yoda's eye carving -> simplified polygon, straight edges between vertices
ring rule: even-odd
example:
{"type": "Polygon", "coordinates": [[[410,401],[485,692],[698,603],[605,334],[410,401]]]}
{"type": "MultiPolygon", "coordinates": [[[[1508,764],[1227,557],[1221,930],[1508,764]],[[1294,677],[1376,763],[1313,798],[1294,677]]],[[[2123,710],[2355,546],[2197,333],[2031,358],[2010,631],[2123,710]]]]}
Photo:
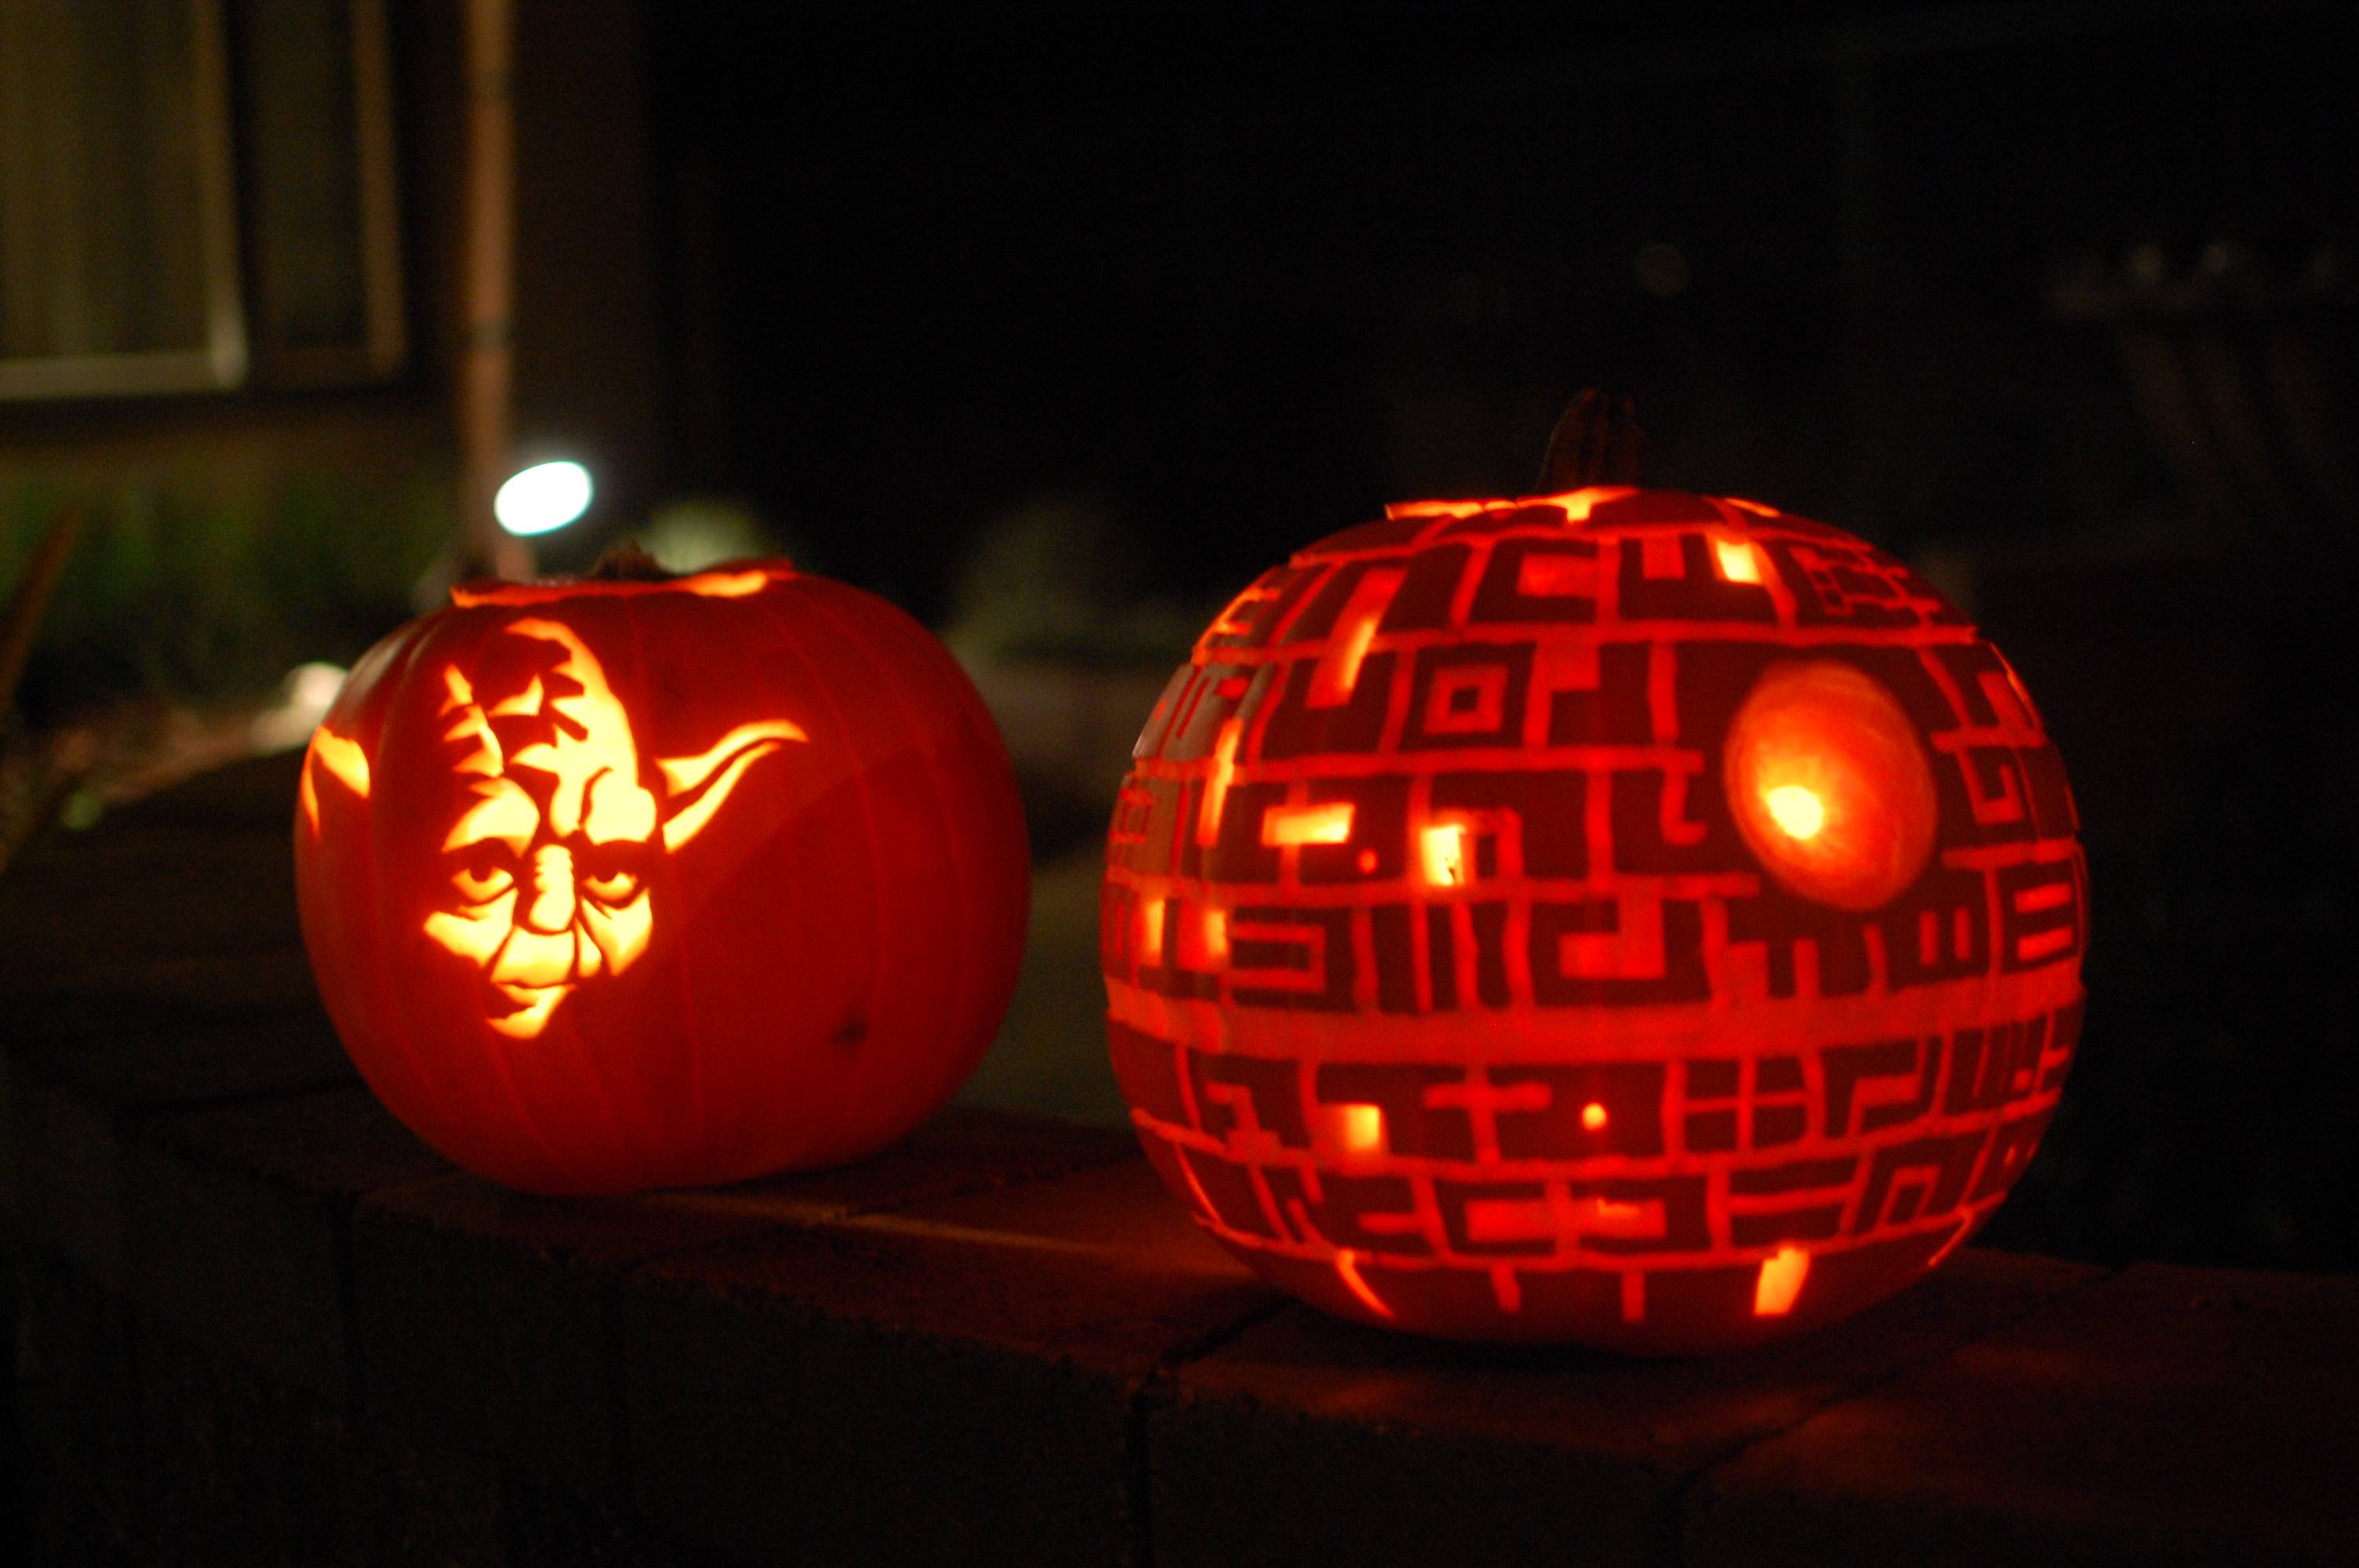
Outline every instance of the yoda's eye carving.
{"type": "MultiPolygon", "coordinates": [[[[754,762],[806,734],[782,718],[738,725],[697,756],[642,762],[629,720],[601,665],[570,628],[553,621],[524,618],[506,626],[505,634],[550,643],[561,656],[511,692],[479,694],[461,667],[445,668],[444,739],[463,748],[452,769],[467,782],[467,801],[442,844],[449,893],[424,923],[425,935],[483,970],[486,1017],[493,1029],[519,1040],[536,1037],[576,988],[628,969],[656,937],[659,912],[647,881],[655,860],[689,843],[712,822],[754,762]]],[[[321,766],[367,797],[366,762],[356,744],[321,732],[313,748],[321,766]]],[[[317,809],[307,768],[304,802],[316,829],[317,809]]]]}
{"type": "Polygon", "coordinates": [[[503,844],[476,845],[464,854],[451,879],[462,900],[473,905],[486,903],[513,888],[516,877],[513,863],[503,844]]]}
{"type": "Polygon", "coordinates": [[[1759,679],[1730,724],[1724,752],[1724,784],[1738,827],[1764,870],[1792,892],[1839,908],[1861,913],[1886,903],[1916,880],[1932,853],[1939,805],[1930,770],[1914,726],[1895,697],[1875,680],[1846,663],[1823,660],[1772,665],[1759,679]]]}

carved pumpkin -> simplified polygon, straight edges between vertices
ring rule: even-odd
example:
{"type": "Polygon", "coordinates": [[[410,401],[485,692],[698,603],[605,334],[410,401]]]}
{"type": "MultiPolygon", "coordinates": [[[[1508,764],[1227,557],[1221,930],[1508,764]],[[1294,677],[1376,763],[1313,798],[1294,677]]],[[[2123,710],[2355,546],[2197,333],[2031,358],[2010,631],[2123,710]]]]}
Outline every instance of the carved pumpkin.
{"type": "Polygon", "coordinates": [[[2051,1117],[2079,1030],[2086,881],[2065,774],[2027,693],[2000,654],[1916,573],[1845,533],[1745,501],[1591,485],[1535,499],[1407,503],[1301,551],[1242,593],[1203,636],[1147,721],[1113,820],[1101,921],[1114,1065],[1149,1158],[1205,1227],[1270,1281],[1343,1316],[1454,1337],[1578,1340],[1643,1354],[1717,1350],[1844,1315],[1900,1288],[1953,1251],[2000,1203],[2051,1117]]]}
{"type": "Polygon", "coordinates": [[[937,641],[881,599],[766,561],[671,579],[645,570],[573,582],[474,585],[372,649],[354,670],[308,752],[294,831],[305,944],[330,1016],[360,1071],[394,1114],[457,1163],[520,1189],[580,1194],[717,1183],[858,1158],[894,1141],[953,1094],[991,1040],[1015,984],[1029,891],[1025,836],[1004,746],[972,687],[937,641]]]}

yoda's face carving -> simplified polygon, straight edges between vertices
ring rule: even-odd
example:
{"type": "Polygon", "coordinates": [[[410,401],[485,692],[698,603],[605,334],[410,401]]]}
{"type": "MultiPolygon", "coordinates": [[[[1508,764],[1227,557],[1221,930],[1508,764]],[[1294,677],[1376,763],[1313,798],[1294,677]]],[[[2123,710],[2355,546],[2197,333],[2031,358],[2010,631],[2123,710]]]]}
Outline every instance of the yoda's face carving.
{"type": "Polygon", "coordinates": [[[741,724],[701,754],[642,765],[628,718],[599,663],[570,629],[555,621],[526,618],[508,624],[504,634],[546,644],[518,689],[481,695],[456,665],[445,667],[444,740],[466,748],[453,767],[466,781],[466,804],[442,845],[448,895],[424,923],[425,935],[484,971],[487,1021],[495,1031],[521,1040],[539,1035],[559,1006],[579,987],[625,970],[648,948],[660,914],[647,882],[657,860],[689,842],[710,823],[754,762],[805,734],[784,719],[741,724]]]}

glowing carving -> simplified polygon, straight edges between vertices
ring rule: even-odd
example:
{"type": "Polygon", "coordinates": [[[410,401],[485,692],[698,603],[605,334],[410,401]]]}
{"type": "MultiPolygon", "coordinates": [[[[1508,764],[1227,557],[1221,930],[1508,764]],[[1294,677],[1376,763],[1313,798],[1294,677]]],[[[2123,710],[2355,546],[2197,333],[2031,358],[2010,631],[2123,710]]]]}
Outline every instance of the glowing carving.
{"type": "Polygon", "coordinates": [[[2086,888],[2062,767],[2002,657],[1906,566],[1824,524],[1708,497],[1595,486],[1553,497],[1410,503],[1296,553],[1208,632],[1141,733],[1108,842],[1103,955],[1114,1067],[1158,1170],[1209,1232],[1275,1284],[1345,1317],[1464,1338],[1571,1339],[1652,1354],[1732,1348],[1854,1313],[1947,1258],[1998,1205],[2051,1116],[2078,1035],[2086,888]],[[1159,962],[1127,937],[1145,909],[1165,909],[1159,962]],[[1212,909],[1240,922],[1225,959],[1196,934],[1212,909]]]}
{"type": "Polygon", "coordinates": [[[1715,544],[1714,552],[1719,572],[1725,580],[1734,583],[1759,584],[1762,580],[1760,559],[1754,546],[1740,541],[1720,541],[1715,544]]]}
{"type": "Polygon", "coordinates": [[[1332,1108],[1338,1144],[1349,1152],[1368,1153],[1381,1151],[1384,1143],[1383,1114],[1380,1107],[1369,1104],[1352,1103],[1332,1108]]]}
{"type": "Polygon", "coordinates": [[[449,902],[422,923],[427,936],[484,970],[487,1022],[500,1033],[522,1040],[539,1035],[560,1003],[581,985],[603,974],[621,975],[644,953],[654,935],[656,914],[647,881],[652,856],[682,848],[706,827],[756,761],[806,734],[790,720],[770,719],[741,724],[696,756],[656,760],[652,780],[644,775],[630,722],[600,663],[570,628],[550,619],[525,618],[508,623],[505,634],[552,643],[562,654],[553,667],[530,676],[520,690],[485,704],[456,665],[444,668],[443,740],[464,746],[451,769],[469,779],[469,801],[441,845],[449,868],[449,902]]]}
{"type": "Polygon", "coordinates": [[[1404,579],[1399,571],[1368,572],[1353,589],[1341,613],[1342,630],[1313,672],[1306,701],[1314,708],[1339,707],[1349,699],[1385,611],[1404,579]]]}
{"type": "Polygon", "coordinates": [[[1151,964],[1159,964],[1163,958],[1166,900],[1150,898],[1140,904],[1139,952],[1142,961],[1151,964]]]}
{"type": "Polygon", "coordinates": [[[1333,1265],[1342,1282],[1363,1305],[1382,1318],[1391,1320],[1396,1314],[1368,1286],[1357,1270],[1354,1253],[1349,1248],[1337,1251],[1333,1265]]]}
{"type": "Polygon", "coordinates": [[[1212,909],[1205,911],[1202,919],[1202,935],[1205,958],[1208,964],[1217,966],[1227,962],[1230,955],[1230,945],[1227,916],[1224,911],[1212,909]]]}
{"type": "Polygon", "coordinates": [[[314,767],[325,770],[363,800],[370,794],[370,773],[366,754],[354,741],[330,733],[323,725],[314,730],[302,770],[299,786],[300,806],[314,835],[321,830],[320,808],[314,777],[314,767]]]}
{"type": "Polygon", "coordinates": [[[1242,736],[1242,722],[1233,719],[1223,721],[1215,743],[1211,772],[1206,781],[1195,834],[1200,846],[1211,846],[1218,841],[1220,822],[1234,771],[1234,760],[1242,736]]]}
{"type": "Polygon", "coordinates": [[[732,573],[712,572],[684,579],[682,585],[690,592],[704,597],[729,599],[748,597],[760,591],[772,579],[772,573],[761,570],[748,570],[732,573]]]}
{"type": "Polygon", "coordinates": [[[1808,839],[1816,836],[1824,826],[1825,813],[1822,803],[1815,793],[1802,785],[1786,784],[1770,788],[1764,796],[1765,806],[1778,827],[1793,838],[1808,839]]]}
{"type": "Polygon", "coordinates": [[[1262,844],[1271,847],[1345,843],[1350,837],[1353,808],[1350,802],[1334,802],[1312,806],[1271,807],[1263,819],[1262,844]]]}
{"type": "Polygon", "coordinates": [[[1466,834],[1464,827],[1454,823],[1427,827],[1419,838],[1425,881],[1433,886],[1456,886],[1467,881],[1467,871],[1465,849],[1466,834]]]}
{"type": "Polygon", "coordinates": [[[1630,486],[1599,485],[1585,488],[1553,497],[1542,498],[1541,503],[1557,505],[1562,508],[1566,524],[1585,524],[1592,521],[1594,510],[1600,504],[1623,499],[1637,492],[1630,486]]]}
{"type": "MultiPolygon", "coordinates": [[[[682,593],[714,599],[739,599],[750,597],[775,584],[793,581],[799,575],[780,560],[735,570],[716,569],[679,578],[650,581],[610,581],[599,583],[595,592],[612,596],[682,593]]],[[[486,584],[462,584],[450,590],[452,606],[461,609],[559,601],[580,591],[580,585],[569,583],[525,584],[502,582],[486,584]]]]}
{"type": "Polygon", "coordinates": [[[1777,1316],[1789,1313],[1799,1295],[1810,1271],[1810,1254],[1798,1247],[1781,1247],[1773,1256],[1762,1262],[1756,1291],[1754,1310],[1756,1316],[1777,1316]]]}
{"type": "Polygon", "coordinates": [[[1838,908],[1861,912],[1881,906],[1916,879],[1930,856],[1939,810],[1931,773],[1913,723],[1888,690],[1848,663],[1819,660],[1775,665],[1763,674],[1731,721],[1724,756],[1725,779],[1738,828],[1767,871],[1794,892],[1838,908]]]}
{"type": "MultiPolygon", "coordinates": [[[[351,1057],[390,1112],[440,1154],[480,1177],[534,1193],[584,1195],[714,1185],[864,1158],[898,1138],[948,1099],[991,1043],[1023,955],[1028,869],[1022,815],[1006,751],[981,697],[936,639],[895,605],[775,560],[745,560],[680,578],[624,546],[582,578],[471,583],[373,648],[338,686],[289,802],[298,910],[321,1000],[351,1057]]],[[[1171,893],[1160,926],[1171,968],[1197,968],[1211,947],[1205,917],[1236,903],[1171,893]]],[[[1136,911],[1110,938],[1136,952],[1136,911]]],[[[1271,798],[1255,790],[1249,823],[1271,798]]]]}
{"type": "Polygon", "coordinates": [[[1385,513],[1389,519],[1467,517],[1495,511],[1547,506],[1560,507],[1565,524],[1578,524],[1590,522],[1595,507],[1639,493],[1634,487],[1623,485],[1593,485],[1567,492],[1514,500],[1494,499],[1462,501],[1425,500],[1387,503],[1385,513]]]}

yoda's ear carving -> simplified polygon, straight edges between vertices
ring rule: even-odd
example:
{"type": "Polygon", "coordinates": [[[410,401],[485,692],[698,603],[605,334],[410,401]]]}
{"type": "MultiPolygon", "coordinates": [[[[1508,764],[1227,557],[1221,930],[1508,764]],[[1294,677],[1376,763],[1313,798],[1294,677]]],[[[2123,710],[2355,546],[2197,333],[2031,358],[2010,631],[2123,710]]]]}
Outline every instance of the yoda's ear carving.
{"type": "Polygon", "coordinates": [[[731,794],[751,762],[788,742],[807,740],[804,730],[789,720],[775,719],[745,723],[729,731],[714,747],[690,758],[658,759],[658,765],[666,782],[669,811],[662,827],[666,849],[676,849],[697,835],[731,794]]]}
{"type": "Polygon", "coordinates": [[[326,771],[363,800],[370,795],[371,776],[367,756],[357,741],[335,735],[322,726],[315,729],[301,770],[299,792],[302,809],[314,836],[321,831],[320,809],[316,781],[316,772],[326,771]]]}

